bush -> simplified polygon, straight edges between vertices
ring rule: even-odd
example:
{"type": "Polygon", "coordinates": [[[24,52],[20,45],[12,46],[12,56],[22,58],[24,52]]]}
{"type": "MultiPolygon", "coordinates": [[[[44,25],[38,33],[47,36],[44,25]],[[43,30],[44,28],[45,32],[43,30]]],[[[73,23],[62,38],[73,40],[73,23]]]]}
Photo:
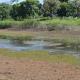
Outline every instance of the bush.
{"type": "Polygon", "coordinates": [[[0,23],[0,29],[2,29],[11,28],[12,24],[10,22],[2,21],[0,23]]]}

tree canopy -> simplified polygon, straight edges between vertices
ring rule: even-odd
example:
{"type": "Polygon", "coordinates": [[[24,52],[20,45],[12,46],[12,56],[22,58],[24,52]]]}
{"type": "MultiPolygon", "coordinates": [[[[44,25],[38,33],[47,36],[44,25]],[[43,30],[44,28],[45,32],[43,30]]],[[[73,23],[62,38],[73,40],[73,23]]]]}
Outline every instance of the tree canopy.
{"type": "Polygon", "coordinates": [[[44,0],[42,5],[39,1],[40,0],[26,0],[19,3],[18,2],[18,0],[11,0],[11,2],[15,2],[15,1],[18,3],[13,4],[9,4],[3,3],[5,4],[0,4],[0,19],[2,20],[7,18],[11,18],[15,20],[22,20],[26,18],[30,18],[45,17],[52,17],[56,16],[61,17],[70,17],[68,16],[76,17],[80,17],[80,0],[44,0]]]}

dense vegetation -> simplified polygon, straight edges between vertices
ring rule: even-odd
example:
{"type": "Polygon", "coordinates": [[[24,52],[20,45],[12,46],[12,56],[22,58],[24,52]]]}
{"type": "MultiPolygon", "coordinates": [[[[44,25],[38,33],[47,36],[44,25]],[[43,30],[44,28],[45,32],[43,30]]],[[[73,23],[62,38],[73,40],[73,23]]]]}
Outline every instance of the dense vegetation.
{"type": "MultiPolygon", "coordinates": [[[[22,20],[26,18],[35,18],[39,17],[37,18],[42,17],[51,17],[51,18],[55,16],[64,17],[70,17],[68,16],[75,17],[80,17],[80,0],[44,0],[43,4],[42,4],[37,0],[26,0],[19,3],[17,2],[14,4],[15,3],[9,4],[4,3],[0,4],[0,18],[1,20],[6,19],[13,18],[11,19],[18,20],[22,20]]],[[[13,2],[17,0],[11,0],[13,2]]]]}
{"type": "Polygon", "coordinates": [[[37,28],[38,26],[38,29],[43,29],[54,30],[55,28],[57,29],[58,27],[61,28],[61,29],[66,27],[67,26],[79,26],[80,24],[80,18],[79,20],[80,14],[80,0],[44,0],[42,5],[38,0],[27,0],[20,2],[17,1],[19,0],[11,0],[11,3],[10,4],[4,3],[0,3],[0,29],[10,28],[14,28],[13,27],[17,29],[24,29],[37,28]]]}

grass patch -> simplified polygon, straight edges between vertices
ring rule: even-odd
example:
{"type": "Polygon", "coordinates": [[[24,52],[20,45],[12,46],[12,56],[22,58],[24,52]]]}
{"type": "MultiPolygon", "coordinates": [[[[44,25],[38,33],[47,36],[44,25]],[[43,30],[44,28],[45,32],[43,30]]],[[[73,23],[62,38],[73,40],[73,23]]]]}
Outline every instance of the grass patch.
{"type": "Polygon", "coordinates": [[[46,20],[42,21],[40,21],[44,24],[52,24],[57,26],[61,25],[65,26],[63,25],[70,26],[76,26],[80,25],[80,19],[72,18],[61,18],[63,19],[59,18],[53,18],[55,19],[51,19],[44,21],[46,20]]]}
{"type": "Polygon", "coordinates": [[[65,38],[60,39],[62,38],[54,39],[53,38],[53,42],[56,43],[62,43],[60,44],[64,47],[67,47],[74,50],[79,51],[80,51],[80,38],[75,38],[65,37],[67,38],[63,37],[65,38]]]}
{"type": "Polygon", "coordinates": [[[15,40],[23,41],[27,40],[31,40],[33,38],[30,36],[11,36],[7,35],[9,36],[5,35],[0,35],[0,39],[4,39],[15,40]]]}
{"type": "Polygon", "coordinates": [[[16,29],[25,29],[34,28],[38,26],[39,22],[38,20],[34,19],[27,19],[23,21],[19,21],[9,20],[0,21],[0,29],[15,28],[16,29]]]}
{"type": "Polygon", "coordinates": [[[22,58],[24,58],[33,60],[38,61],[43,61],[56,62],[64,62],[72,64],[80,64],[79,59],[74,56],[67,54],[59,54],[49,55],[47,51],[19,51],[21,52],[12,51],[5,49],[0,49],[0,55],[5,56],[6,56],[14,58],[19,58],[17,59],[22,58]]]}
{"type": "Polygon", "coordinates": [[[32,40],[32,39],[34,35],[34,33],[25,32],[19,31],[15,32],[17,31],[0,31],[0,39],[4,39],[15,40],[25,41],[26,40],[32,40]]]}
{"type": "Polygon", "coordinates": [[[73,27],[74,26],[75,27],[80,25],[80,19],[72,18],[55,18],[51,19],[45,18],[42,18],[38,19],[25,19],[24,21],[20,21],[8,20],[0,21],[0,29],[10,28],[23,29],[28,29],[33,28],[34,29],[40,27],[41,28],[45,28],[46,30],[46,27],[50,30],[54,28],[59,28],[63,27],[61,28],[68,27],[73,27]]]}

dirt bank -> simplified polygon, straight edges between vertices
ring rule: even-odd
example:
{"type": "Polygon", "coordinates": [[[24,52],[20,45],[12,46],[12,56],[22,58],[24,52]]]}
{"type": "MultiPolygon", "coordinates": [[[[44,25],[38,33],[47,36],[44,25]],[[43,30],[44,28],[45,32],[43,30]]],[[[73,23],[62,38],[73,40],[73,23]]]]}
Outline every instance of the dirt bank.
{"type": "Polygon", "coordinates": [[[70,64],[64,63],[52,63],[40,61],[35,61],[24,59],[13,59],[6,57],[4,57],[0,56],[0,80],[80,80],[80,66],[74,66],[70,64]]]}

